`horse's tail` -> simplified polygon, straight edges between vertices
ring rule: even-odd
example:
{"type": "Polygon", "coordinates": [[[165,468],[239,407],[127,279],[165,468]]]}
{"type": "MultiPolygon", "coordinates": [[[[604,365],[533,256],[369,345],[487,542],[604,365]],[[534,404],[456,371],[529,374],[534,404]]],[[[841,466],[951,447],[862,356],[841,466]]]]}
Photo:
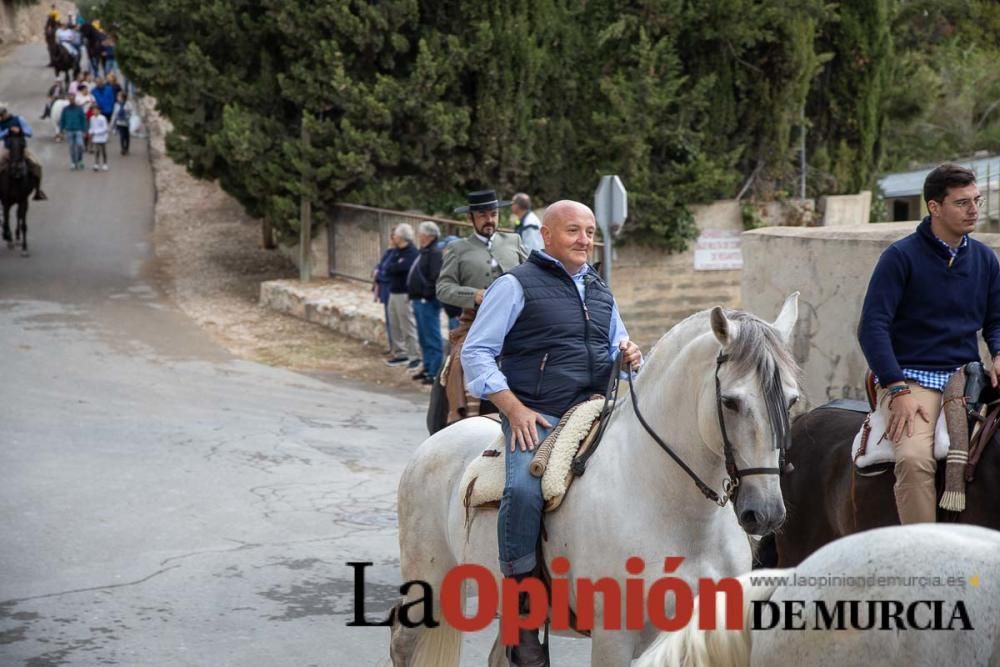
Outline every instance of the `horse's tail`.
{"type": "MultiPolygon", "coordinates": [[[[443,622],[434,628],[421,627],[409,628],[400,624],[400,604],[393,611],[394,620],[391,628],[390,649],[390,660],[393,667],[459,667],[462,643],[461,633],[449,624],[443,622]]],[[[465,595],[463,589],[461,603],[463,608],[465,595]]]]}
{"type": "Polygon", "coordinates": [[[751,663],[752,638],[750,620],[753,601],[768,600],[791,570],[774,569],[770,570],[757,570],[738,577],[743,593],[743,628],[735,630],[718,629],[704,630],[698,628],[698,605],[696,600],[694,616],[683,630],[671,633],[662,633],[640,657],[633,662],[632,667],[748,667],[751,663]]]}
{"type": "Polygon", "coordinates": [[[446,623],[442,623],[438,626],[422,632],[418,637],[416,646],[408,667],[458,667],[462,642],[461,632],[446,623]]]}

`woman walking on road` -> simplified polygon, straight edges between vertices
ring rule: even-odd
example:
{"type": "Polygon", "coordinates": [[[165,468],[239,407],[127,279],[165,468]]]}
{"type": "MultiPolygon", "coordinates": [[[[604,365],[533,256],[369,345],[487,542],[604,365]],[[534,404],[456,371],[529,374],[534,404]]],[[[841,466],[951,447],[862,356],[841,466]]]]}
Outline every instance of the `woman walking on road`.
{"type": "Polygon", "coordinates": [[[121,153],[122,156],[128,155],[130,143],[130,122],[133,109],[126,93],[119,92],[112,116],[112,123],[115,130],[119,134],[121,153]]]}

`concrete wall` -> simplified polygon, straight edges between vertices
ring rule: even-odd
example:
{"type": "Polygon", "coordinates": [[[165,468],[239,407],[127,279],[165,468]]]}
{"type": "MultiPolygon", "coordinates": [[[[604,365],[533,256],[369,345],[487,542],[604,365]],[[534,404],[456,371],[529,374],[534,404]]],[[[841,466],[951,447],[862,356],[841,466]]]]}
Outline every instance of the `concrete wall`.
{"type": "Polygon", "coordinates": [[[872,195],[871,191],[864,191],[857,194],[820,197],[819,206],[823,226],[863,225],[870,221],[872,195]]]}
{"type": "MultiPolygon", "coordinates": [[[[867,366],[855,336],[862,304],[873,267],[882,251],[892,242],[912,232],[915,226],[912,222],[873,225],[818,228],[774,228],[751,231],[743,236],[744,267],[741,292],[743,308],[769,320],[775,317],[785,297],[795,290],[800,291],[799,316],[793,339],[793,351],[803,370],[806,407],[812,407],[836,398],[864,399],[863,379],[867,366]]],[[[996,250],[1000,248],[1000,234],[977,234],[976,238],[996,250]]]]}

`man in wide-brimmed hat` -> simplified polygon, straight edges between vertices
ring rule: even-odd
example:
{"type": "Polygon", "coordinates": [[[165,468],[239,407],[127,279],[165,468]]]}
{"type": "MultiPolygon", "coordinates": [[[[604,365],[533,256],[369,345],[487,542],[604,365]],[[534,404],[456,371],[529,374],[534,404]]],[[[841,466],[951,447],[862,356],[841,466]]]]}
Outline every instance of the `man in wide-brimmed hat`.
{"type": "MultiPolygon", "coordinates": [[[[522,263],[527,255],[516,234],[497,232],[499,220],[499,209],[510,206],[511,202],[500,199],[494,189],[467,193],[468,203],[455,209],[455,213],[465,213],[474,230],[470,236],[451,243],[444,251],[444,258],[436,289],[437,300],[463,309],[459,325],[450,335],[451,351],[441,377],[446,388],[449,406],[446,424],[465,416],[466,405],[464,379],[459,355],[463,342],[487,287],[497,278],[522,263]]],[[[487,403],[480,408],[492,412],[496,409],[487,403]]]]}

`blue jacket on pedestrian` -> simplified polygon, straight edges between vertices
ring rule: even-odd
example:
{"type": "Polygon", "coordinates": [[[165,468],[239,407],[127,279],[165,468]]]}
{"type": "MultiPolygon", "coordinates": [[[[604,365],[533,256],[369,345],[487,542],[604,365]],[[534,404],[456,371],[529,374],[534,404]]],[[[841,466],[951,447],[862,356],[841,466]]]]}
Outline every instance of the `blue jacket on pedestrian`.
{"type": "Polygon", "coordinates": [[[413,243],[409,243],[406,247],[397,249],[397,253],[393,261],[388,264],[386,271],[390,279],[390,293],[395,294],[404,293],[408,293],[407,283],[407,279],[410,269],[417,257],[419,251],[413,243]]]}
{"type": "Polygon", "coordinates": [[[394,261],[397,254],[397,249],[393,247],[389,247],[385,252],[375,270],[375,281],[378,286],[379,301],[384,304],[388,302],[390,291],[391,279],[387,270],[388,265],[394,261]]]}
{"type": "Polygon", "coordinates": [[[63,109],[59,122],[60,129],[65,132],[85,132],[87,129],[87,121],[86,116],[82,107],[75,104],[70,104],[63,109]]]}
{"type": "Polygon", "coordinates": [[[104,84],[105,85],[95,86],[91,91],[94,98],[101,113],[105,115],[109,115],[113,112],[116,101],[115,91],[111,86],[104,84]]]}
{"type": "Polygon", "coordinates": [[[903,368],[933,371],[951,371],[968,362],[979,360],[977,333],[980,329],[992,356],[1000,352],[1000,263],[990,248],[971,238],[951,257],[948,248],[933,234],[928,216],[920,224],[915,232],[889,246],[882,254],[875,268],[865,297],[858,332],[859,341],[869,365],[883,387],[904,379],[903,368]]]}

